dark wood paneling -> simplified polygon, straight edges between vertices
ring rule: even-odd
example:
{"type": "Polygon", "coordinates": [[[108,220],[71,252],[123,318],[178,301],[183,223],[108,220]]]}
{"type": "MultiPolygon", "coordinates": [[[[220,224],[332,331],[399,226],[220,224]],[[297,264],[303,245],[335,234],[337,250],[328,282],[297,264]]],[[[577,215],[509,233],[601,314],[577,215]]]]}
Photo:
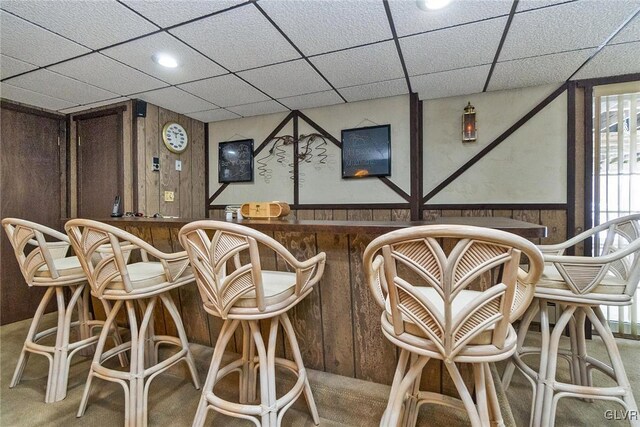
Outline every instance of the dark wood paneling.
{"type": "Polygon", "coordinates": [[[121,196],[121,206],[124,206],[123,166],[122,111],[90,118],[77,120],[77,138],[78,198],[78,216],[92,218],[110,215],[115,196],[121,196]]]}
{"type": "MultiPolygon", "coordinates": [[[[30,109],[7,108],[4,102],[0,111],[1,120],[0,169],[0,189],[2,196],[0,203],[0,218],[15,217],[34,221],[60,230],[59,216],[63,205],[61,197],[61,164],[66,164],[66,159],[59,158],[59,130],[65,127],[64,120],[55,115],[45,114],[32,114],[30,109]]],[[[12,248],[4,232],[0,230],[0,242],[2,257],[0,268],[0,324],[5,324],[32,317],[43,294],[43,290],[38,288],[28,288],[21,273],[12,248]]]]}

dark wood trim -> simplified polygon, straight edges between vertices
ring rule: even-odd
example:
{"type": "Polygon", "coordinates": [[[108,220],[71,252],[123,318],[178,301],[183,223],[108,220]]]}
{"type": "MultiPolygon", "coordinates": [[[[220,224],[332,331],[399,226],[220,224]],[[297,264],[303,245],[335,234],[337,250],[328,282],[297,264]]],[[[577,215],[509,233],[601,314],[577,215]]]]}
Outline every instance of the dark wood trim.
{"type": "Polygon", "coordinates": [[[403,71],[407,86],[409,94],[412,94],[413,92],[410,81],[409,75],[404,58],[402,52],[394,22],[391,10],[389,5],[388,0],[383,0],[383,2],[388,21],[392,34],[393,38],[403,71]]]}
{"type": "Polygon", "coordinates": [[[416,93],[411,93],[409,97],[410,115],[410,188],[411,220],[421,220],[422,193],[422,157],[420,154],[422,143],[420,136],[420,123],[423,119],[420,115],[420,102],[416,93]]]}
{"type": "Polygon", "coordinates": [[[120,195],[122,201],[123,211],[124,213],[124,205],[126,201],[124,195],[124,138],[123,119],[124,111],[126,111],[126,107],[118,112],[118,133],[120,136],[118,151],[119,160],[118,158],[119,167],[119,171],[117,180],[117,184],[119,189],[120,195]]]}
{"type": "Polygon", "coordinates": [[[229,183],[223,183],[213,195],[208,198],[209,205],[216,198],[229,186],[229,183]]]}
{"type": "Polygon", "coordinates": [[[343,147],[342,146],[341,141],[334,137],[311,119],[303,113],[299,111],[296,111],[297,115],[305,121],[309,126],[313,127],[316,131],[324,136],[328,139],[335,145],[339,148],[343,147]]]}
{"type": "Polygon", "coordinates": [[[596,78],[591,79],[575,80],[579,88],[580,87],[591,87],[601,85],[630,82],[633,81],[640,81],[640,73],[633,73],[624,75],[612,76],[596,78]]]}
{"type": "Polygon", "coordinates": [[[345,103],[349,103],[336,88],[322,73],[315,65],[298,47],[289,37],[277,24],[262,8],[256,0],[253,4],[260,12],[271,24],[283,37],[298,53],[308,64],[331,88],[345,103]]]}
{"type": "Polygon", "coordinates": [[[127,105],[123,105],[114,107],[82,114],[76,115],[72,115],[73,121],[83,120],[101,117],[109,115],[118,114],[122,113],[127,110],[127,105]]]}
{"type": "Polygon", "coordinates": [[[132,175],[132,195],[133,201],[132,212],[138,212],[142,210],[138,205],[139,198],[138,171],[138,137],[136,107],[137,100],[132,100],[131,117],[131,141],[132,175]]]}
{"type": "MultiPolygon", "coordinates": [[[[290,205],[291,209],[304,210],[343,209],[410,209],[410,203],[375,203],[373,204],[296,204],[290,205]]],[[[209,205],[208,210],[219,209],[224,209],[227,205],[209,205]]]]}
{"type": "MultiPolygon", "coordinates": [[[[585,87],[584,96],[584,133],[585,137],[584,158],[584,212],[585,230],[591,229],[594,225],[599,224],[599,187],[594,185],[594,164],[593,151],[594,147],[593,132],[593,89],[590,85],[585,87]],[[593,205],[594,212],[590,212],[593,205]],[[592,217],[595,211],[596,218],[592,217]]],[[[584,250],[585,256],[592,256],[592,239],[590,238],[584,243],[584,250]]]]}
{"type": "MultiPolygon", "coordinates": [[[[567,174],[566,183],[567,187],[566,200],[567,204],[566,239],[572,238],[575,234],[575,216],[576,194],[575,188],[576,182],[575,171],[576,173],[576,122],[575,118],[576,112],[576,82],[569,82],[567,85],[567,174]]],[[[574,247],[567,249],[567,255],[575,255],[574,247]]]]}
{"type": "Polygon", "coordinates": [[[440,192],[472,166],[480,160],[516,131],[533,117],[540,111],[557,98],[560,94],[566,90],[567,83],[564,83],[532,109],[508,129],[499,136],[463,165],[445,179],[426,195],[423,199],[424,204],[440,192]]]}
{"type": "MultiPolygon", "coordinates": [[[[71,171],[72,167],[71,162],[71,153],[70,149],[71,145],[71,119],[70,115],[67,115],[65,120],[66,124],[66,136],[65,140],[66,148],[66,189],[65,187],[66,195],[66,217],[70,217],[72,212],[71,211],[71,196],[72,192],[71,183],[71,171]]],[[[77,165],[77,151],[76,153],[76,167],[77,165]]],[[[77,172],[77,166],[76,169],[77,172]]]]}
{"type": "Polygon", "coordinates": [[[498,61],[501,51],[505,41],[512,22],[516,12],[519,0],[514,0],[502,35],[498,46],[486,80],[483,88],[482,92],[486,92],[496,65],[498,61]]]}
{"type": "Polygon", "coordinates": [[[254,149],[254,157],[262,151],[272,140],[277,134],[296,114],[297,112],[291,111],[267,137],[263,141],[258,147],[254,149]]]}
{"type": "Polygon", "coordinates": [[[293,119],[293,169],[294,191],[294,205],[299,204],[299,141],[298,143],[299,135],[298,118],[298,114],[294,114],[293,119]]]}
{"type": "Polygon", "coordinates": [[[387,177],[378,177],[379,180],[401,197],[408,202],[411,202],[411,198],[410,195],[405,192],[398,186],[394,183],[387,177]]]}
{"type": "Polygon", "coordinates": [[[0,108],[3,109],[11,110],[44,117],[57,120],[65,119],[65,114],[56,113],[51,111],[43,110],[27,106],[22,104],[18,104],[5,99],[0,99],[0,108]]]}
{"type": "Polygon", "coordinates": [[[538,203],[524,204],[502,203],[485,203],[481,204],[425,204],[422,209],[429,210],[567,210],[567,203],[562,203],[554,204],[550,203],[544,204],[538,203]]]}
{"type": "Polygon", "coordinates": [[[204,145],[205,167],[205,189],[204,208],[205,216],[209,217],[209,212],[207,208],[210,202],[209,197],[209,190],[210,192],[209,183],[209,169],[210,165],[209,154],[209,124],[204,122],[204,145]]]}

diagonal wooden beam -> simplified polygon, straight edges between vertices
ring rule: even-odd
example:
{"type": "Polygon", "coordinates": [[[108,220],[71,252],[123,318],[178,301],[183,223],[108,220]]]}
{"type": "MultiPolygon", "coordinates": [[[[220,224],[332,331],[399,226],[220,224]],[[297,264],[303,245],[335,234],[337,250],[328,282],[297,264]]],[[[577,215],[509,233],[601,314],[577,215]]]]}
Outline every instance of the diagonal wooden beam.
{"type": "Polygon", "coordinates": [[[302,119],[319,133],[328,139],[335,145],[340,149],[342,145],[341,142],[334,137],[311,119],[301,112],[297,111],[298,116],[302,119]]]}

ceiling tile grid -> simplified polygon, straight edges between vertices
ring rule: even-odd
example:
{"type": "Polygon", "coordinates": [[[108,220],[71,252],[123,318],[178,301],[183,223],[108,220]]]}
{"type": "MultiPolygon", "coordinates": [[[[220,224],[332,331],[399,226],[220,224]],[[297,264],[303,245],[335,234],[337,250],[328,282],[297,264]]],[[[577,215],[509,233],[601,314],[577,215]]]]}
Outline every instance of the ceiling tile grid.
{"type": "Polygon", "coordinates": [[[611,44],[617,44],[621,43],[630,42],[640,41],[640,14],[638,14],[608,43],[611,44]]]}
{"type": "Polygon", "coordinates": [[[178,86],[182,89],[203,98],[216,105],[222,107],[252,103],[268,100],[270,98],[236,76],[231,74],[212,78],[184,84],[178,86]]]}
{"type": "Polygon", "coordinates": [[[279,103],[270,99],[269,101],[265,101],[256,103],[241,105],[226,108],[229,109],[228,110],[237,114],[244,117],[275,113],[277,112],[288,111],[288,109],[279,103]]]}
{"type": "MultiPolygon", "coordinates": [[[[11,57],[39,66],[45,66],[66,59],[90,52],[90,50],[74,42],[39,27],[20,18],[5,12],[0,12],[0,52],[11,57]]],[[[4,7],[4,1],[1,6],[4,7]]]]}
{"type": "Polygon", "coordinates": [[[64,100],[52,97],[6,83],[0,83],[0,91],[2,98],[29,105],[54,111],[70,107],[77,104],[64,100]]]}
{"type": "Polygon", "coordinates": [[[414,76],[410,77],[411,84],[414,91],[418,92],[420,100],[448,97],[481,92],[485,83],[490,67],[490,65],[482,65],[473,67],[435,73],[414,76]]]}
{"type": "Polygon", "coordinates": [[[313,57],[310,60],[335,87],[343,87],[370,83],[403,77],[404,74],[395,43],[391,41],[341,51],[313,57]]]}
{"type": "Polygon", "coordinates": [[[301,57],[290,44],[255,7],[248,5],[170,30],[171,33],[230,70],[237,71],[294,59],[301,57]]]}
{"type": "Polygon", "coordinates": [[[327,83],[304,59],[278,64],[238,73],[238,75],[252,84],[260,88],[274,98],[280,98],[298,95],[330,89],[330,87],[327,83]]]}
{"type": "Polygon", "coordinates": [[[39,25],[92,49],[96,49],[127,40],[145,34],[156,31],[157,27],[116,1],[64,0],[58,0],[54,2],[46,0],[3,0],[1,7],[29,21],[39,25]]]}
{"type": "Polygon", "coordinates": [[[492,63],[508,18],[499,18],[491,20],[479,22],[458,27],[440,30],[420,35],[402,38],[400,43],[404,59],[410,76],[456,69],[461,68],[492,63]]]}
{"type": "Polygon", "coordinates": [[[33,70],[39,67],[28,63],[11,57],[0,53],[0,78],[3,79],[32,70],[33,70]]]}
{"type": "Polygon", "coordinates": [[[135,10],[159,26],[165,28],[232,7],[243,2],[245,0],[217,0],[213,1],[191,0],[164,0],[160,1],[138,0],[123,0],[123,3],[135,10]]]}
{"type": "Polygon", "coordinates": [[[8,81],[13,85],[37,92],[46,95],[65,100],[75,104],[87,104],[103,100],[117,97],[119,95],[102,89],[76,80],[45,69],[41,69],[30,73],[19,76],[8,81]]]}
{"type": "Polygon", "coordinates": [[[167,84],[132,68],[122,64],[99,53],[96,53],[59,64],[48,68],[50,70],[121,95],[126,95],[155,89],[167,86],[167,84]]]}
{"type": "Polygon", "coordinates": [[[349,102],[353,102],[378,98],[389,97],[408,93],[407,83],[405,78],[390,80],[362,85],[340,88],[340,92],[349,102]]]}
{"type": "Polygon", "coordinates": [[[547,7],[553,6],[565,3],[573,2],[578,0],[519,0],[516,12],[517,13],[529,10],[547,7]]]}
{"type": "Polygon", "coordinates": [[[225,109],[220,108],[218,109],[209,110],[197,112],[186,114],[190,117],[203,122],[212,122],[240,118],[240,116],[225,109]]]}
{"type": "Polygon", "coordinates": [[[150,103],[182,114],[213,109],[217,108],[218,106],[206,101],[183,90],[173,87],[164,88],[138,94],[136,97],[150,103]]]}
{"type": "Polygon", "coordinates": [[[504,0],[500,1],[494,0],[453,0],[450,5],[443,9],[422,11],[417,5],[416,1],[398,0],[391,0],[389,3],[397,33],[399,37],[425,32],[506,15],[510,12],[512,2],[504,0]]]}
{"type": "Polygon", "coordinates": [[[308,56],[326,52],[389,39],[392,37],[383,2],[375,0],[343,1],[311,1],[289,0],[262,0],[258,4],[304,54],[308,56]]]}
{"type": "Polygon", "coordinates": [[[103,54],[124,63],[164,81],[173,84],[177,84],[204,78],[225,74],[227,71],[177,39],[166,33],[160,33],[142,38],[122,45],[104,50],[103,54]],[[173,69],[163,67],[153,61],[152,56],[158,53],[164,53],[174,56],[178,62],[179,66],[173,69]]]}
{"type": "Polygon", "coordinates": [[[580,70],[574,77],[574,79],[583,79],[636,73],[640,73],[640,42],[636,42],[610,45],[606,46],[580,70]]]}
{"type": "Polygon", "coordinates": [[[499,58],[500,61],[529,57],[599,46],[622,24],[640,4],[638,1],[617,0],[613,1],[584,0],[516,14],[509,30],[499,58]]]}
{"type": "Polygon", "coordinates": [[[278,99],[280,102],[293,110],[300,110],[330,105],[345,103],[336,92],[332,90],[325,91],[290,97],[278,99]]]}

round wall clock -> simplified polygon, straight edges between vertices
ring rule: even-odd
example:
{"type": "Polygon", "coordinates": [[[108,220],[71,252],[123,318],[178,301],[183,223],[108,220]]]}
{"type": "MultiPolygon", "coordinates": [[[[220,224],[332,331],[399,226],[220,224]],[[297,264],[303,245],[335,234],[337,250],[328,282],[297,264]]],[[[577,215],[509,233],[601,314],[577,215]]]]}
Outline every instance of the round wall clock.
{"type": "Polygon", "coordinates": [[[163,128],[162,133],[163,142],[169,150],[175,153],[181,153],[185,151],[188,145],[188,136],[186,130],[180,124],[173,122],[167,122],[163,128]]]}

